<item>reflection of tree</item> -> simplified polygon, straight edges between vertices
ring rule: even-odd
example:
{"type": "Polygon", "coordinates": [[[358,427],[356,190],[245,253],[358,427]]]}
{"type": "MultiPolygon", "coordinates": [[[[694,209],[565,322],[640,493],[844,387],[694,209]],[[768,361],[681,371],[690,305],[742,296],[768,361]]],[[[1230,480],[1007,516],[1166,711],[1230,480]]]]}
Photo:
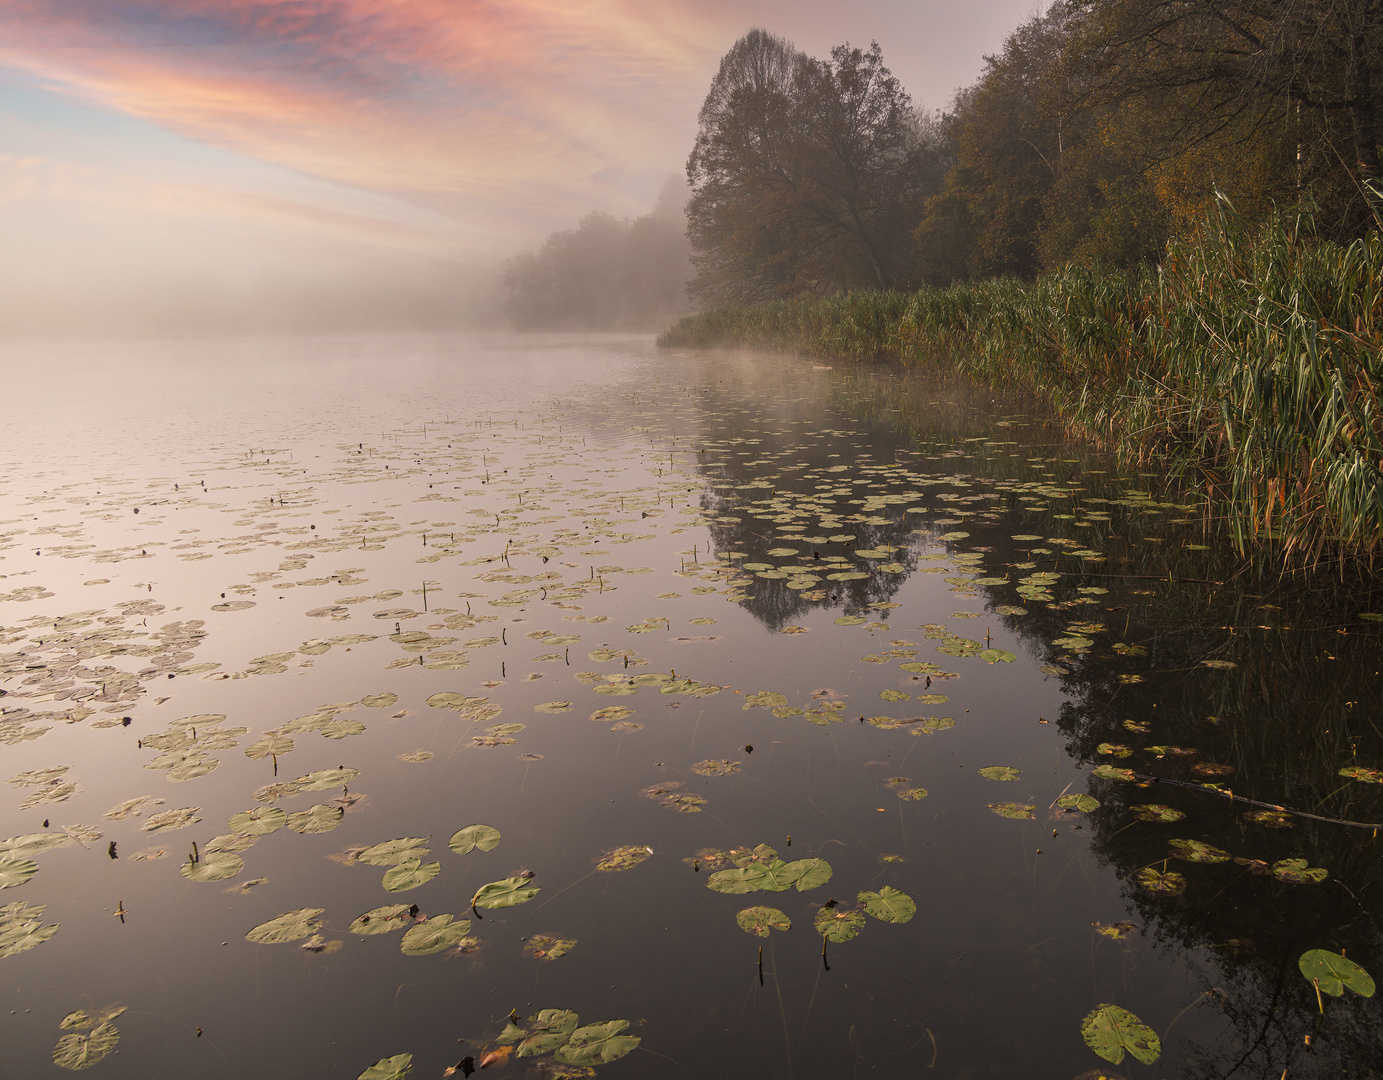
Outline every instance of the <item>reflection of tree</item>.
{"type": "MultiPolygon", "coordinates": [[[[978,441],[995,435],[994,417],[1022,414],[1022,402],[954,382],[929,382],[892,369],[859,365],[781,389],[816,429],[859,423],[851,433],[803,440],[776,417],[754,428],[760,458],[785,447],[812,471],[847,460],[865,443],[875,458],[996,482],[1081,477],[1069,500],[1026,501],[1009,491],[994,511],[965,511],[966,548],[986,550],[989,575],[1019,563],[1062,574],[1050,603],[1020,600],[1011,585],[970,586],[994,607],[1021,603],[1027,615],[993,615],[1040,657],[1057,664],[1068,700],[1057,720],[1072,758],[1193,784],[1217,782],[1237,795],[1340,819],[1383,822],[1383,787],[1340,778],[1344,765],[1383,766],[1378,684],[1379,631],[1345,613],[1381,608],[1378,585],[1364,575],[1283,580],[1266,557],[1256,565],[1197,547],[1200,515],[1145,476],[1149,494],[1130,499],[1125,479],[1071,471],[1099,463],[1046,437],[1038,416],[1023,415],[1032,428],[1007,428],[1016,449],[978,441]],[[1094,626],[1089,649],[1055,646],[1076,625],[1094,626]],[[1103,562],[1076,557],[1058,542],[1064,539],[1103,551],[1103,562]],[[1201,763],[1231,767],[1226,776],[1197,775],[1201,763]],[[1120,654],[1114,643],[1146,649],[1146,655],[1120,654]],[[1017,542],[1014,534],[1042,536],[1041,542],[1017,542]],[[1126,746],[1129,758],[1099,751],[1126,746]]],[[[1167,1049],[1185,1076],[1212,1077],[1383,1075],[1383,1001],[1328,1000],[1323,1020],[1296,960],[1308,948],[1342,949],[1383,981],[1383,937],[1372,915],[1383,901],[1377,838],[1369,831],[1297,818],[1291,828],[1272,828],[1246,818],[1244,805],[1187,787],[1090,779],[1090,791],[1103,805],[1089,817],[1095,855],[1114,870],[1155,947],[1183,956],[1209,994],[1199,1007],[1219,1009],[1237,1030],[1237,1040],[1167,1049]],[[1203,840],[1244,861],[1202,865],[1174,859],[1168,839],[1203,840]],[[1185,894],[1162,898],[1138,888],[1138,870],[1165,867],[1185,875],[1185,894]],[[1331,872],[1324,884],[1288,884],[1271,876],[1272,864],[1291,857],[1331,872]],[[1147,802],[1168,805],[1187,815],[1177,823],[1142,822],[1130,808],[1147,802]]],[[[719,551],[746,551],[753,562],[781,541],[772,526],[745,513],[771,489],[745,488],[761,474],[723,451],[728,440],[746,435],[742,416],[708,407],[703,420],[716,452],[702,455],[706,509],[741,518],[712,527],[719,551]]],[[[830,591],[840,599],[805,600],[776,581],[755,580],[746,608],[777,628],[815,602],[858,611],[893,594],[905,576],[874,571],[869,578],[830,591]]],[[[888,526],[848,525],[859,546],[908,544],[914,517],[892,506],[888,526]]],[[[801,495],[810,487],[800,474],[777,471],[772,484],[801,495]]],[[[947,510],[930,489],[923,505],[947,510]]]]}

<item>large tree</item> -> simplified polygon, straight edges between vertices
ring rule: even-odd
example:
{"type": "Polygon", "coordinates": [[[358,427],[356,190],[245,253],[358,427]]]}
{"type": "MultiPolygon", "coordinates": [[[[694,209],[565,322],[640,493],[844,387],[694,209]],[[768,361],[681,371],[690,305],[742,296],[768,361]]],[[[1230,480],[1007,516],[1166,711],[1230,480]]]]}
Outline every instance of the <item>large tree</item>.
{"type": "Polygon", "coordinates": [[[827,60],[809,59],[784,38],[754,29],[727,52],[701,111],[698,135],[686,168],[693,193],[688,206],[688,224],[698,276],[692,290],[709,303],[740,303],[808,292],[827,292],[859,287],[888,288],[900,282],[909,266],[906,238],[936,180],[933,147],[904,90],[883,63],[877,43],[867,50],[840,45],[827,60]]]}

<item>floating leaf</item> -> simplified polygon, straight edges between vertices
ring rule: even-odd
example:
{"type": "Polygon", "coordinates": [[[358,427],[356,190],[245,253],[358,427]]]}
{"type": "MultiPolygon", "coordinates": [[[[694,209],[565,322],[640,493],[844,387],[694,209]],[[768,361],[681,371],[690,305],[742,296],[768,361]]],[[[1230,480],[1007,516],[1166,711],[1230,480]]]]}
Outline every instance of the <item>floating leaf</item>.
{"type": "Polygon", "coordinates": [[[927,797],[928,793],[927,789],[919,788],[900,788],[894,790],[898,798],[908,801],[919,801],[927,797]]]}
{"type": "Polygon", "coordinates": [[[364,695],[360,702],[367,707],[376,708],[392,707],[399,699],[397,694],[390,692],[385,693],[373,695],[364,695]]]}
{"type": "Polygon", "coordinates": [[[73,842],[72,838],[62,832],[43,832],[19,835],[0,842],[0,860],[14,858],[31,859],[48,851],[65,846],[73,842]]]}
{"type": "Polygon", "coordinates": [[[756,861],[732,870],[720,871],[711,875],[707,882],[708,887],[715,891],[735,895],[759,891],[783,892],[795,885],[799,891],[807,891],[827,882],[832,875],[832,867],[823,859],[809,859],[788,863],[775,859],[770,862],[756,861]]]}
{"type": "Polygon", "coordinates": [[[1130,808],[1131,813],[1140,819],[1148,822],[1169,823],[1179,821],[1185,818],[1185,813],[1172,807],[1160,804],[1140,804],[1130,808]]]}
{"type": "Polygon", "coordinates": [[[531,1057],[554,1051],[568,1043],[578,1024],[578,1015],[568,1010],[546,1009],[529,1018],[525,1036],[517,1049],[517,1057],[531,1057]]]}
{"type": "Polygon", "coordinates": [[[379,1061],[372,1065],[359,1075],[358,1080],[401,1080],[411,1072],[412,1053],[403,1053],[379,1061]]]}
{"type": "Polygon", "coordinates": [[[251,836],[260,836],[269,834],[281,828],[287,823],[288,817],[284,810],[271,806],[261,806],[232,815],[228,822],[229,828],[235,832],[251,836]]]}
{"type": "MultiPolygon", "coordinates": [[[[1324,881],[1330,876],[1326,869],[1318,867],[1308,867],[1306,859],[1299,858],[1281,860],[1272,864],[1272,873],[1278,880],[1292,884],[1319,883],[1324,881]]],[[[1,870],[4,864],[0,864],[1,870]]]]}
{"type": "Polygon", "coordinates": [[[440,914],[415,925],[406,932],[401,943],[401,951],[404,955],[415,956],[432,955],[458,943],[470,932],[471,922],[468,918],[453,923],[451,914],[440,914]]]}
{"type": "Polygon", "coordinates": [[[1092,775],[1100,778],[1125,782],[1132,782],[1136,779],[1135,775],[1131,770],[1118,768],[1107,764],[1102,764],[1092,769],[1092,775]]]}
{"type": "Polygon", "coordinates": [[[38,865],[30,860],[19,858],[0,859],[0,889],[6,889],[22,885],[35,875],[38,869],[38,865]]]}
{"type": "Polygon", "coordinates": [[[1354,766],[1340,768],[1338,775],[1372,784],[1383,784],[1383,770],[1354,766]]]}
{"type": "Polygon", "coordinates": [[[1016,655],[1005,650],[995,649],[990,648],[983,650],[977,655],[988,664],[1002,663],[1010,663],[1016,661],[1016,655]]]}
{"type": "Polygon", "coordinates": [[[574,1066],[588,1066],[613,1061],[626,1055],[638,1046],[641,1041],[640,1037],[621,1035],[630,1024],[624,1020],[612,1020],[602,1023],[585,1026],[575,1030],[568,1043],[554,1051],[554,1059],[563,1064],[574,1066]]]}
{"type": "Polygon", "coordinates": [[[411,920],[411,913],[414,909],[412,905],[398,904],[378,907],[357,917],[348,928],[351,933],[362,935],[378,935],[405,928],[411,920]]]}
{"type": "Polygon", "coordinates": [[[205,851],[200,856],[197,862],[187,861],[180,866],[181,875],[194,882],[215,882],[231,879],[244,869],[243,859],[239,855],[225,851],[205,851]]]}
{"type": "Polygon", "coordinates": [[[286,825],[290,830],[304,834],[316,834],[330,831],[340,824],[345,810],[341,807],[322,804],[317,804],[306,810],[286,815],[286,825]]]}
{"type": "Polygon", "coordinates": [[[111,1022],[105,1021],[88,1033],[69,1033],[60,1038],[53,1052],[53,1061],[59,1067],[74,1071],[88,1068],[98,1063],[114,1049],[119,1040],[119,1031],[111,1022]]]}
{"type": "Polygon", "coordinates": [[[1065,809],[1070,809],[1085,813],[1090,813],[1099,808],[1101,804],[1099,800],[1087,794],[1067,794],[1058,798],[1057,805],[1065,809]]]}
{"type": "Polygon", "coordinates": [[[995,781],[1016,781],[1021,775],[1021,770],[1007,766],[992,766],[979,769],[979,775],[988,780],[995,781]]]}
{"type": "Polygon", "coordinates": [[[1299,959],[1299,967],[1303,976],[1317,985],[1322,993],[1337,997],[1341,996],[1346,988],[1363,997],[1373,997],[1376,983],[1364,968],[1340,954],[1320,949],[1313,949],[1303,953],[1299,959]]]}
{"type": "Polygon", "coordinates": [[[478,849],[483,852],[491,851],[500,843],[501,835],[497,829],[487,825],[475,824],[460,829],[449,840],[449,848],[457,854],[462,855],[478,849]]]}
{"type": "Polygon", "coordinates": [[[884,700],[892,702],[906,701],[910,699],[910,695],[904,691],[893,689],[886,689],[879,692],[879,696],[884,700]]]}
{"type": "Polygon", "coordinates": [[[994,804],[988,804],[989,808],[996,814],[1003,817],[1020,820],[1033,819],[1034,806],[1015,802],[1003,802],[994,804]]]}
{"type": "Polygon", "coordinates": [[[1210,844],[1199,841],[1180,839],[1168,840],[1169,845],[1174,849],[1173,856],[1189,862],[1216,864],[1228,861],[1230,857],[1229,853],[1210,844]]]}
{"type": "Polygon", "coordinates": [[[557,714],[572,711],[573,705],[572,701],[560,700],[542,703],[534,706],[536,712],[548,714],[557,714]]]}
{"type": "Polygon", "coordinates": [[[1101,935],[1117,940],[1125,939],[1138,929],[1137,925],[1127,922],[1118,922],[1110,924],[1096,922],[1091,925],[1101,935]]]}
{"type": "Polygon", "coordinates": [[[1127,1052],[1145,1064],[1152,1064],[1160,1057],[1161,1045],[1158,1035],[1131,1012],[1111,1004],[1102,1004],[1086,1016],[1081,1025],[1081,1036],[1097,1055],[1115,1064],[1119,1064],[1127,1052]]]}
{"type": "Polygon", "coordinates": [[[254,943],[269,944],[286,943],[306,938],[321,928],[319,918],[325,909],[305,908],[286,913],[253,928],[246,935],[246,939],[254,943]]]}
{"type": "Polygon", "coordinates": [[[285,755],[293,750],[295,746],[294,741],[287,736],[281,735],[266,736],[248,746],[244,752],[247,757],[254,759],[261,759],[275,755],[285,755]]]}
{"type": "Polygon", "coordinates": [[[864,891],[858,893],[857,901],[870,916],[888,923],[907,923],[916,912],[916,904],[909,895],[885,885],[878,892],[864,891]]]}
{"type": "Polygon", "coordinates": [[[754,906],[740,911],[735,917],[741,929],[750,934],[763,938],[770,937],[770,929],[785,931],[791,928],[790,920],[786,914],[775,908],[760,906],[754,906]]]}
{"type": "Polygon", "coordinates": [[[404,837],[382,842],[366,848],[358,853],[355,861],[378,866],[393,866],[410,859],[421,860],[428,852],[426,838],[412,837],[404,837]]]}
{"type": "Polygon", "coordinates": [[[142,831],[151,832],[167,829],[182,828],[200,821],[200,807],[194,808],[189,807],[166,811],[151,816],[143,826],[142,831]]]}
{"type": "Polygon", "coordinates": [[[652,849],[644,845],[628,845],[604,851],[596,864],[597,870],[604,872],[612,872],[625,870],[637,865],[651,856],[652,849]]]}
{"type": "Polygon", "coordinates": [[[575,939],[567,939],[549,935],[535,935],[529,938],[523,950],[525,957],[542,961],[554,960],[565,955],[573,949],[578,943],[575,939]]]}
{"type": "Polygon", "coordinates": [[[839,911],[832,907],[822,907],[817,914],[814,921],[815,931],[832,942],[839,943],[848,941],[856,937],[865,924],[865,914],[859,911],[839,911]]]}
{"type": "Polygon", "coordinates": [[[297,790],[306,792],[321,791],[348,784],[356,779],[359,774],[358,770],[341,766],[335,768],[317,771],[298,778],[293,783],[297,790]]]}
{"type": "Polygon", "coordinates": [[[471,904],[472,908],[499,909],[518,905],[532,899],[540,889],[530,885],[530,877],[518,876],[504,879],[484,885],[474,894],[471,904]]]}
{"type": "Polygon", "coordinates": [[[694,764],[690,768],[693,773],[705,776],[723,776],[739,771],[742,764],[740,761],[731,761],[727,759],[713,760],[708,759],[694,764]]]}
{"type": "Polygon", "coordinates": [[[423,863],[417,858],[409,858],[397,864],[384,874],[382,881],[383,888],[392,893],[411,890],[424,884],[436,877],[440,870],[440,862],[423,863]]]}
{"type": "Polygon", "coordinates": [[[1183,875],[1171,871],[1163,873],[1151,867],[1146,867],[1136,872],[1135,879],[1141,888],[1158,895],[1175,896],[1184,892],[1186,888],[1186,881],[1183,875]]]}

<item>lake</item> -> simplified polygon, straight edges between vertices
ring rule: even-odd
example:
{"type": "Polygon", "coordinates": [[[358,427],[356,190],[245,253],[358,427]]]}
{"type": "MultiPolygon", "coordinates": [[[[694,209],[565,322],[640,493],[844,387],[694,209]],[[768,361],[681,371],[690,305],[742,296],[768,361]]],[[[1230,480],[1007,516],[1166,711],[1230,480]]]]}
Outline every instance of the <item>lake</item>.
{"type": "Polygon", "coordinates": [[[1365,972],[1383,973],[1378,836],[1383,814],[1382,596],[1367,572],[1282,573],[1227,549],[1198,491],[1068,440],[1031,399],[913,369],[744,353],[657,349],[647,336],[449,336],[9,344],[3,355],[7,413],[0,444],[0,735],[6,760],[0,828],[0,972],[4,972],[3,1075],[150,1078],[497,1076],[644,1078],[1377,1076],[1383,1073],[1383,1018],[1365,972]]]}

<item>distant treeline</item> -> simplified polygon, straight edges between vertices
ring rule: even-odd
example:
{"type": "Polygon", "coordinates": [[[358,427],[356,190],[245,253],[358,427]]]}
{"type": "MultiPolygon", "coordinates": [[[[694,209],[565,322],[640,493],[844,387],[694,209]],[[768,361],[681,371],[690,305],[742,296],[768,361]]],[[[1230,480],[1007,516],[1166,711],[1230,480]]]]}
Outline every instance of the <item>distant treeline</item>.
{"type": "Polygon", "coordinates": [[[780,36],[753,29],[727,52],[700,113],[700,129],[686,168],[692,189],[687,217],[697,275],[691,293],[706,307],[866,288],[903,288],[1001,276],[1027,279],[1068,266],[1124,268],[1157,261],[1171,239],[1188,237],[1211,216],[1218,191],[1250,225],[1269,221],[1275,208],[1304,207],[1321,237],[1346,242],[1374,227],[1383,87],[1383,3],[1364,0],[1060,0],[1013,32],[974,85],[959,92],[945,113],[921,114],[884,64],[880,48],[837,47],[826,60],[809,58],[780,36]]]}
{"type": "Polygon", "coordinates": [[[552,233],[539,250],[519,255],[506,264],[503,279],[508,292],[505,310],[512,324],[519,329],[606,330],[656,330],[690,309],[686,288],[692,273],[684,214],[685,189],[675,177],[665,187],[653,212],[633,220],[621,219],[597,211],[585,216],[576,229],[552,233]]]}

